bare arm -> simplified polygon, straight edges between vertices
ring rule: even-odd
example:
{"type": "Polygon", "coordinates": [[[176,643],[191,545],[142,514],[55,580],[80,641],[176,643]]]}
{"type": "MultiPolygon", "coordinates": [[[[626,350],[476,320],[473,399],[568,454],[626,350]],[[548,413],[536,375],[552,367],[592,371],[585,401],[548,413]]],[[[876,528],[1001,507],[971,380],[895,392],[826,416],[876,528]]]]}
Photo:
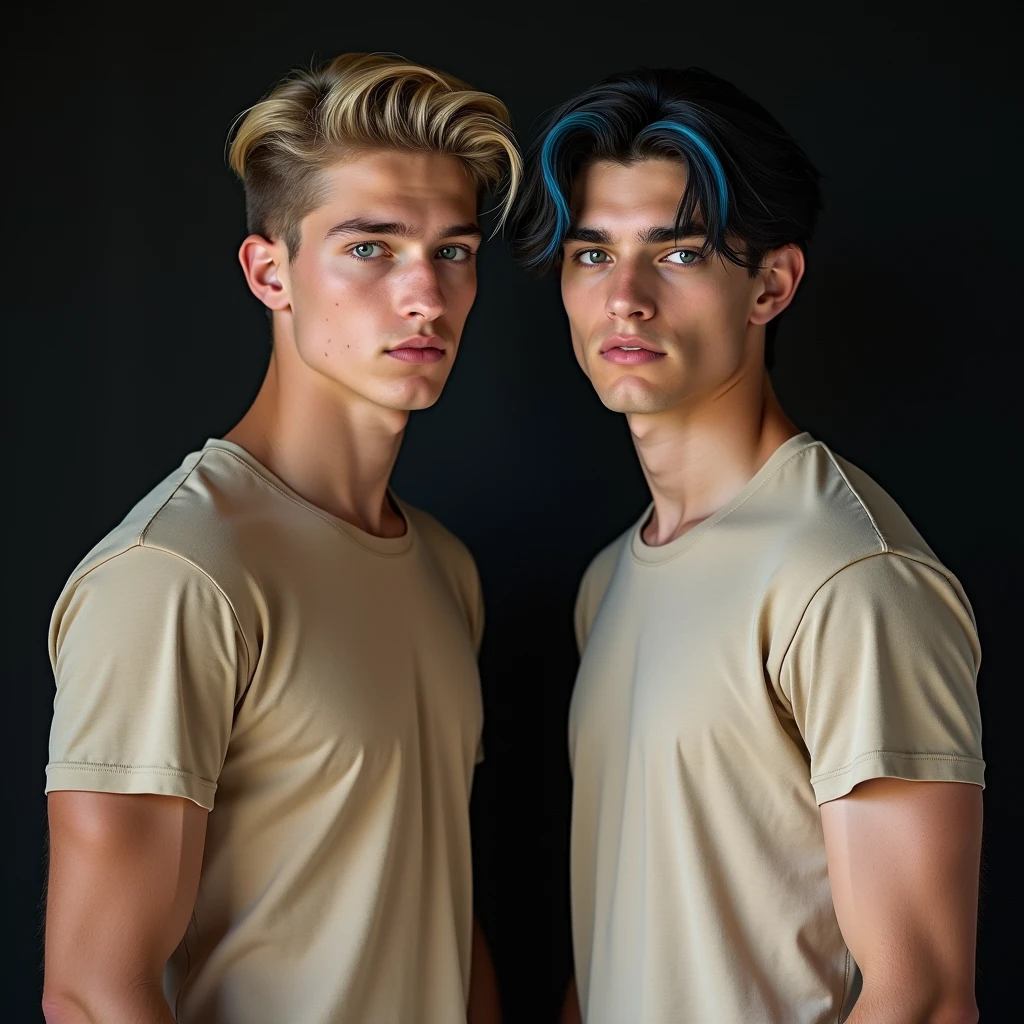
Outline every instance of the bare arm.
{"type": "Polygon", "coordinates": [[[848,795],[822,805],[821,812],[834,905],[842,934],[863,975],[863,989],[847,1024],[973,1024],[979,1019],[974,992],[976,930],[982,819],[982,794],[979,786],[948,782],[924,782],[882,778],[861,783],[848,795]]]}
{"type": "Polygon", "coordinates": [[[467,1013],[468,1024],[501,1024],[502,1019],[496,973],[485,936],[478,919],[474,915],[472,944],[470,989],[467,1013]]]}
{"type": "Polygon", "coordinates": [[[46,920],[43,1010],[48,1024],[85,1024],[130,1021],[134,1024],[173,1024],[173,1017],[163,995],[162,978],[165,963],[185,933],[196,897],[205,840],[207,812],[190,801],[177,797],[62,791],[49,794],[50,861],[46,920]]]}

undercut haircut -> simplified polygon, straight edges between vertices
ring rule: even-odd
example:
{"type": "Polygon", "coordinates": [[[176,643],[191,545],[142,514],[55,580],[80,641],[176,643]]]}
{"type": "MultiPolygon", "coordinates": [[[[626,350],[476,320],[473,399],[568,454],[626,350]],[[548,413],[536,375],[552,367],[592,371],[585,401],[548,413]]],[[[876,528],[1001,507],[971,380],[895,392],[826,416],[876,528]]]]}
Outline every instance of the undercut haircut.
{"type": "MultiPolygon", "coordinates": [[[[703,257],[717,254],[756,275],[767,252],[792,242],[806,254],[821,206],[820,174],[801,147],[766,109],[726,81],[698,67],[683,70],[647,69],[613,75],[556,108],[548,117],[528,153],[523,184],[508,223],[512,253],[528,268],[541,274],[561,265],[562,245],[571,226],[573,185],[581,170],[600,160],[629,165],[649,159],[668,158],[683,162],[688,176],[674,222],[680,238],[696,225],[706,237],[700,249],[703,257]]],[[[771,349],[779,317],[766,326],[766,359],[771,366],[771,349]]]]}
{"type": "Polygon", "coordinates": [[[229,164],[244,184],[248,230],[272,240],[284,239],[291,260],[299,249],[301,219],[328,199],[322,170],[344,158],[378,150],[433,153],[461,160],[481,196],[504,192],[498,222],[499,230],[510,211],[522,174],[522,164],[512,132],[510,114],[502,101],[447,74],[389,54],[346,53],[317,68],[293,71],[261,100],[237,118],[230,137],[229,164]]]}

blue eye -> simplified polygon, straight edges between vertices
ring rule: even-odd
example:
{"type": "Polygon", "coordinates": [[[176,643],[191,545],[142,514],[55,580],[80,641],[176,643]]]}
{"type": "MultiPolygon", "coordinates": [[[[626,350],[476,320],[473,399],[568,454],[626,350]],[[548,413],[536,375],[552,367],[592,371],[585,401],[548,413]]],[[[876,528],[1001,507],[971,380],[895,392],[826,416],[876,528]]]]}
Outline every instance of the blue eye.
{"type": "Polygon", "coordinates": [[[678,250],[665,257],[665,262],[671,262],[683,265],[691,265],[699,261],[701,258],[699,253],[693,250],[678,250]]]}
{"type": "Polygon", "coordinates": [[[576,258],[579,262],[585,265],[597,265],[610,262],[610,257],[608,253],[599,249],[592,249],[580,252],[576,258]]]}
{"type": "Polygon", "coordinates": [[[356,258],[363,259],[371,259],[383,254],[383,246],[377,243],[371,243],[367,242],[355,245],[350,251],[356,258]]]}

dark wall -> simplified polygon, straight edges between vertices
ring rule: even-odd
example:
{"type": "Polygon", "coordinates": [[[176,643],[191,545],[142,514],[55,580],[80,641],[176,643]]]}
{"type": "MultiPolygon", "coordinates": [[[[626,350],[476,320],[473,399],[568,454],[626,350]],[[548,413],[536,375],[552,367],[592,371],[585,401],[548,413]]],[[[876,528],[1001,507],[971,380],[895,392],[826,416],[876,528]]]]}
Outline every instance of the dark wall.
{"type": "MultiPolygon", "coordinates": [[[[631,4],[603,17],[592,4],[482,6],[462,12],[449,5],[284,4],[256,12],[241,4],[153,5],[160,13],[114,14],[94,5],[25,5],[6,26],[4,278],[7,557],[6,750],[16,775],[9,785],[3,1018],[38,1020],[45,760],[53,684],[45,649],[48,611],[78,558],[190,450],[231,427],[256,392],[268,352],[266,319],[245,286],[234,253],[245,232],[242,193],[223,163],[224,137],[233,118],[290,67],[349,50],[393,50],[452,72],[506,99],[524,142],[544,109],[609,72],[637,65],[701,65],[732,80],[765,103],[802,142],[825,175],[826,208],[801,295],[780,329],[775,384],[791,417],[878,478],[963,582],[975,607],[986,655],[980,684],[988,765],[986,859],[977,986],[984,1019],[995,1020],[1018,985],[1019,857],[1019,664],[1014,653],[1019,536],[1012,495],[1018,387],[1009,359],[1019,342],[1019,167],[1009,156],[1021,119],[1011,88],[1009,8],[975,2],[945,14],[939,5],[877,5],[870,14],[832,3],[732,4],[631,4]]],[[[484,578],[489,624],[483,656],[487,754],[474,793],[477,900],[494,948],[509,1022],[542,1021],[554,1014],[569,969],[566,716],[575,665],[570,613],[576,585],[590,556],[637,515],[647,498],[623,420],[602,408],[573,361],[555,283],[529,281],[495,240],[480,258],[480,292],[450,384],[437,407],[414,416],[396,475],[400,494],[432,511],[470,545],[484,578]]]]}

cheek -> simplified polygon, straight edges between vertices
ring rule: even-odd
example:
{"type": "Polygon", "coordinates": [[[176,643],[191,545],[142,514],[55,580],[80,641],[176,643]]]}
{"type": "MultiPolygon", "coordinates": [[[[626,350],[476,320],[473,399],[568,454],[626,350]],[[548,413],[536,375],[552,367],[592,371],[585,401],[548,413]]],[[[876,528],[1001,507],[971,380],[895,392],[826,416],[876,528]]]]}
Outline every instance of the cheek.
{"type": "Polygon", "coordinates": [[[586,332],[589,322],[602,315],[604,308],[602,303],[596,302],[593,294],[588,294],[588,289],[574,276],[563,275],[561,282],[561,293],[563,305],[569,321],[574,343],[578,332],[586,332]]]}
{"type": "Polygon", "coordinates": [[[297,333],[312,342],[324,344],[346,342],[354,348],[356,339],[365,337],[366,331],[360,326],[379,319],[380,310],[387,307],[386,293],[381,282],[366,274],[347,273],[344,266],[327,265],[316,268],[315,272],[304,276],[296,293],[297,301],[294,309],[297,333]]]}

